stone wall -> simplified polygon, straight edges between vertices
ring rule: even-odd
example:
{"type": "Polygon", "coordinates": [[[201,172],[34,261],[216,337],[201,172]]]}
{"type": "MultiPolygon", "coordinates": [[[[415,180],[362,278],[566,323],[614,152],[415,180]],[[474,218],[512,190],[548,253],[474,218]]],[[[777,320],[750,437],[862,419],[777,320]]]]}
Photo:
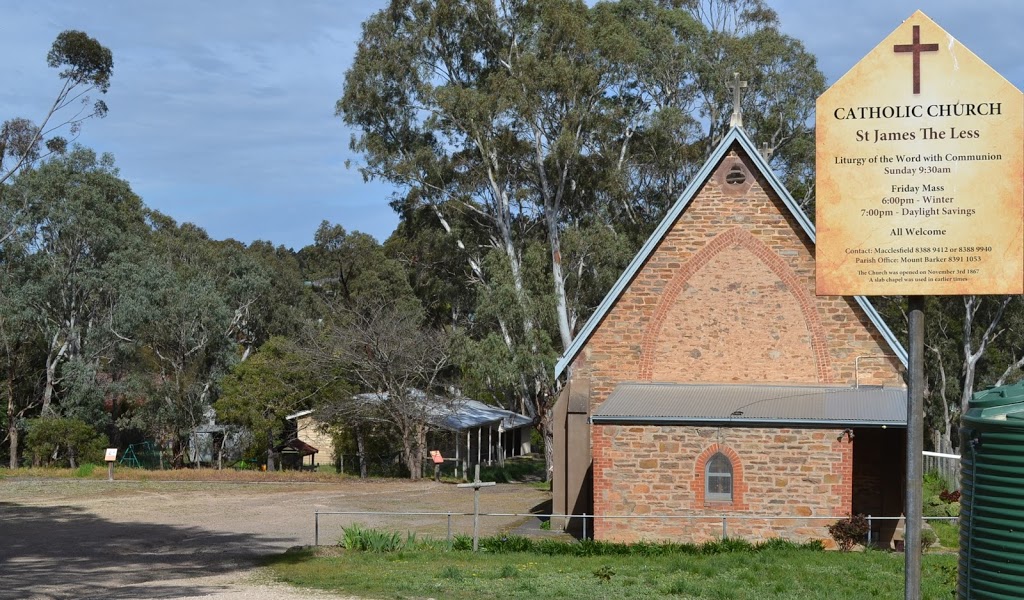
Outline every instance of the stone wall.
{"type": "MultiPolygon", "coordinates": [[[[870,319],[853,298],[815,296],[815,245],[739,145],[733,147],[671,227],[603,318],[571,364],[569,386],[588,387],[591,415],[621,382],[904,386],[902,365],[870,319]]],[[[593,515],[656,515],[733,514],[728,534],[755,539],[781,535],[796,539],[829,539],[825,526],[850,513],[853,494],[853,440],[837,440],[842,429],[717,428],[593,425],[590,440],[578,435],[564,444],[589,444],[592,459],[593,515]],[[703,464],[717,450],[733,458],[735,501],[723,504],[704,501],[703,464]],[[742,519],[738,516],[787,516],[785,520],[742,519]]],[[[722,519],[595,519],[597,539],[615,540],[666,539],[698,541],[722,536],[722,519]]]]}
{"type": "Polygon", "coordinates": [[[728,519],[728,536],[755,540],[779,537],[795,540],[829,539],[826,526],[850,514],[853,494],[853,442],[839,430],[819,429],[730,428],[671,426],[595,425],[592,433],[594,470],[594,515],[651,515],[651,519],[595,519],[594,527],[595,539],[614,541],[665,540],[700,542],[722,536],[721,514],[744,517],[728,519]],[[706,501],[704,471],[708,459],[720,451],[733,463],[733,502],[706,501]],[[716,516],[707,518],[654,518],[665,515],[695,517],[704,514],[716,516]],[[792,517],[776,520],[750,518],[758,516],[792,517]],[[809,519],[805,517],[825,517],[829,519],[809,519]]]}
{"type": "Polygon", "coordinates": [[[814,278],[814,246],[767,182],[754,171],[748,158],[733,152],[727,157],[681,215],[590,338],[573,363],[571,376],[591,380],[593,409],[600,405],[620,381],[655,381],[689,383],[870,384],[903,385],[901,365],[869,319],[852,298],[815,296],[814,278]],[[724,174],[739,169],[746,175],[744,184],[727,184],[724,174]]]}

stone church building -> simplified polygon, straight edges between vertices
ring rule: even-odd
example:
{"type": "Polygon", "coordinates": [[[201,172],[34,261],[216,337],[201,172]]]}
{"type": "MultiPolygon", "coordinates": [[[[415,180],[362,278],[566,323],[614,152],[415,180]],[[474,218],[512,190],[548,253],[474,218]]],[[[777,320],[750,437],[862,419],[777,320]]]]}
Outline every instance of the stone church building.
{"type": "MultiPolygon", "coordinates": [[[[900,516],[903,506],[906,417],[906,352],[866,298],[815,296],[815,229],[741,128],[733,127],[595,311],[556,366],[556,376],[567,373],[567,383],[555,406],[554,514],[587,515],[588,536],[611,541],[666,540],[698,542],[723,535],[723,515],[728,536],[756,540],[780,536],[791,540],[829,539],[827,525],[852,514],[900,516]]],[[[893,536],[896,522],[874,526],[873,536],[884,543],[893,536]]],[[[579,530],[581,519],[567,519],[566,527],[579,530]]]]}

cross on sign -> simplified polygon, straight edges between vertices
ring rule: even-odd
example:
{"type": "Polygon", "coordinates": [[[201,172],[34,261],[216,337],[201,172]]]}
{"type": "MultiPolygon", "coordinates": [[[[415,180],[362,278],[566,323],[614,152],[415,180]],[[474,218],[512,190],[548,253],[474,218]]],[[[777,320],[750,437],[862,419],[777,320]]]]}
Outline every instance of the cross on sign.
{"type": "Polygon", "coordinates": [[[937,52],[939,48],[938,44],[934,43],[924,44],[920,44],[920,25],[913,25],[913,44],[900,44],[894,45],[894,52],[901,53],[909,52],[913,53],[913,94],[920,94],[920,58],[921,52],[937,52]]]}

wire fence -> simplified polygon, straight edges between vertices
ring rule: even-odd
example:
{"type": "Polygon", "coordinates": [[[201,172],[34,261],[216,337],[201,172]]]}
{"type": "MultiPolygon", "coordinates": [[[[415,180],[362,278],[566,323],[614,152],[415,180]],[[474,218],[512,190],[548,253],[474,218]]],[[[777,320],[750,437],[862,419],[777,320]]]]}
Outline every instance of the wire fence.
{"type": "MultiPolygon", "coordinates": [[[[659,522],[681,521],[695,523],[720,525],[721,539],[729,538],[730,528],[743,523],[758,522],[794,524],[804,523],[821,527],[849,517],[847,516],[785,516],[718,514],[627,515],[608,515],[528,513],[479,513],[450,511],[442,512],[416,511],[393,512],[375,511],[315,511],[314,516],[314,545],[319,545],[323,533],[321,516],[355,517],[360,516],[380,518],[397,517],[407,525],[422,526],[423,516],[435,526],[428,528],[436,532],[444,523],[446,539],[450,543],[455,535],[469,535],[471,525],[460,526],[460,519],[481,518],[502,519],[508,524],[511,519],[534,518],[553,523],[557,520],[579,523],[582,540],[593,536],[595,522],[602,525],[605,521],[628,520],[641,520],[659,522]],[[410,523],[413,516],[419,523],[410,523]]],[[[888,521],[903,521],[903,517],[896,516],[884,517],[867,515],[868,529],[866,543],[870,545],[878,541],[873,535],[878,526],[888,521]]],[[[959,522],[959,517],[923,517],[924,521],[944,521],[959,522]]],[[[351,523],[351,519],[340,519],[350,521],[334,528],[335,532],[351,523]]]]}
{"type": "Polygon", "coordinates": [[[927,473],[931,472],[936,473],[946,482],[951,490],[959,490],[961,481],[961,464],[959,455],[934,452],[924,451],[924,472],[927,473]]]}

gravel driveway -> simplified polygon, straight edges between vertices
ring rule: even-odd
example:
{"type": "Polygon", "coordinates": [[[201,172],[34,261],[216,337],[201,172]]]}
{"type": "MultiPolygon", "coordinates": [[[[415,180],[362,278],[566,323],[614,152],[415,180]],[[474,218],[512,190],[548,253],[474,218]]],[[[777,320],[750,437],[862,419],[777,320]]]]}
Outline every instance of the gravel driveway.
{"type": "MultiPolygon", "coordinates": [[[[300,590],[272,582],[258,566],[260,559],[295,546],[313,544],[313,511],[471,512],[473,491],[428,481],[378,480],[329,483],[112,482],[89,480],[4,479],[0,481],[0,599],[222,599],[226,600],[336,598],[330,595],[300,590]]],[[[320,544],[335,543],[344,524],[355,522],[368,526],[444,536],[447,525],[445,517],[401,517],[321,515],[320,544]]],[[[529,486],[513,484],[484,489],[481,493],[481,512],[526,513],[548,499],[550,495],[529,486]]],[[[512,527],[524,518],[482,518],[483,533],[490,534],[512,527]]],[[[455,533],[470,533],[472,518],[454,518],[455,533]]]]}

